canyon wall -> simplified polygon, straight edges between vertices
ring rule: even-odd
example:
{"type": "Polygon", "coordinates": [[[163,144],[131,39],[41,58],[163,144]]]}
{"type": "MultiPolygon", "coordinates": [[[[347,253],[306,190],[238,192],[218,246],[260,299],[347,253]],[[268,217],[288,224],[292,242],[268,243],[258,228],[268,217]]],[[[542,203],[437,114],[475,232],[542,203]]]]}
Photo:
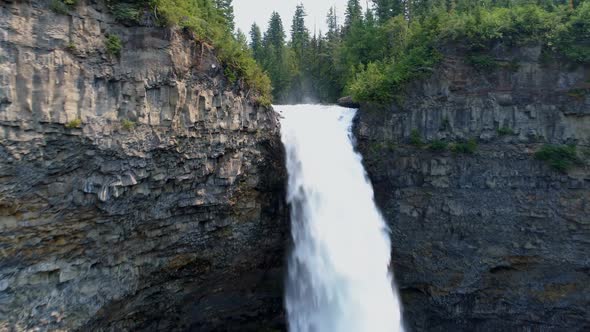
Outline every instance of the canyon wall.
{"type": "Polygon", "coordinates": [[[376,200],[389,224],[392,234],[393,265],[403,298],[404,316],[411,331],[584,331],[590,329],[590,197],[590,68],[567,63],[542,52],[540,47],[508,47],[498,44],[489,55],[496,68],[480,71],[472,65],[464,50],[448,47],[442,63],[429,78],[412,83],[397,104],[388,107],[366,104],[361,107],[354,130],[370,177],[375,187],[376,200]],[[576,145],[579,161],[565,173],[556,170],[534,156],[545,144],[576,145]]]}
{"type": "Polygon", "coordinates": [[[254,331],[282,326],[282,271],[287,222],[283,198],[285,173],[277,117],[271,109],[254,105],[248,90],[227,81],[213,51],[207,45],[194,42],[189,33],[155,26],[148,14],[140,26],[125,26],[114,21],[103,1],[81,0],[67,15],[51,11],[51,0],[1,1],[0,6],[0,331],[25,330],[221,330],[254,331]],[[107,52],[107,36],[116,36],[123,42],[120,57],[107,52]]]}

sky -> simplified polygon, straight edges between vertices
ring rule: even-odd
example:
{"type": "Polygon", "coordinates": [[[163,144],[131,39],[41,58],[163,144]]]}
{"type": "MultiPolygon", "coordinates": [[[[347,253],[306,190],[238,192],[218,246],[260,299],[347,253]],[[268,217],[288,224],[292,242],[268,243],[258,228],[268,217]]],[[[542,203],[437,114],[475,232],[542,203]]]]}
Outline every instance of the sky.
{"type": "Polygon", "coordinates": [[[347,0],[233,0],[236,23],[236,27],[241,29],[244,33],[248,34],[252,23],[256,22],[260,26],[263,33],[266,30],[268,21],[273,11],[277,11],[281,16],[285,30],[288,37],[290,32],[291,23],[297,4],[302,3],[304,6],[307,14],[306,23],[312,35],[315,28],[324,32],[327,30],[326,17],[331,6],[336,6],[339,19],[339,23],[343,23],[343,15],[347,0]]]}

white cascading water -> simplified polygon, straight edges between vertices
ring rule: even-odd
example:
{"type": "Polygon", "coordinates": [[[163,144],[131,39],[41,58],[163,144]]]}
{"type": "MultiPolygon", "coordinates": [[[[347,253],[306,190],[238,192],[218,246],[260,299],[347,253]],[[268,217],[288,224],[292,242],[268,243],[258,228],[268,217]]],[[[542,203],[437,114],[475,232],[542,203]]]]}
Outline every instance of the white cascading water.
{"type": "Polygon", "coordinates": [[[295,332],[402,332],[400,304],[389,268],[391,252],[389,233],[373,199],[373,191],[362,165],[360,155],[354,151],[351,130],[355,110],[334,106],[309,105],[275,106],[282,116],[282,140],[286,150],[289,179],[287,200],[291,204],[292,234],[294,246],[289,258],[286,302],[289,330],[295,332]]]}

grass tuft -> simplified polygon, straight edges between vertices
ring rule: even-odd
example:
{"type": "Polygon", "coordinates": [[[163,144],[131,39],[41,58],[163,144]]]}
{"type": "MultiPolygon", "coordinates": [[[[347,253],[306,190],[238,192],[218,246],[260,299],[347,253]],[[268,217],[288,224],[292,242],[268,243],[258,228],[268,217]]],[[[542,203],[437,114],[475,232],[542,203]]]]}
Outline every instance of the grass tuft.
{"type": "Polygon", "coordinates": [[[125,119],[121,121],[121,124],[122,128],[128,131],[130,131],[135,128],[136,123],[130,120],[126,119],[125,119]]]}
{"type": "Polygon", "coordinates": [[[470,154],[474,154],[476,151],[478,147],[477,141],[475,139],[471,139],[466,142],[455,143],[450,145],[450,150],[455,153],[470,154]]]}
{"type": "Polygon", "coordinates": [[[423,142],[419,131],[417,129],[413,129],[411,132],[410,137],[410,144],[415,145],[413,146],[419,147],[423,146],[423,142]]]}
{"type": "Polygon", "coordinates": [[[572,145],[558,146],[560,145],[545,145],[535,153],[535,158],[538,160],[545,161],[549,166],[558,171],[565,173],[572,167],[577,164],[580,164],[581,162],[577,155],[576,146],[572,145]]]}
{"type": "Polygon", "coordinates": [[[433,151],[443,151],[447,149],[448,145],[448,143],[440,140],[435,140],[431,142],[429,146],[429,149],[433,151]]]}
{"type": "Polygon", "coordinates": [[[65,127],[69,129],[71,129],[80,128],[82,123],[81,119],[78,118],[73,120],[65,124],[65,127]]]}
{"type": "Polygon", "coordinates": [[[499,136],[503,136],[514,135],[514,131],[511,128],[507,127],[502,127],[497,129],[497,132],[499,136]]]}
{"type": "Polygon", "coordinates": [[[118,36],[110,34],[106,37],[105,41],[105,45],[107,53],[112,56],[120,56],[122,48],[123,45],[121,40],[118,36]]]}

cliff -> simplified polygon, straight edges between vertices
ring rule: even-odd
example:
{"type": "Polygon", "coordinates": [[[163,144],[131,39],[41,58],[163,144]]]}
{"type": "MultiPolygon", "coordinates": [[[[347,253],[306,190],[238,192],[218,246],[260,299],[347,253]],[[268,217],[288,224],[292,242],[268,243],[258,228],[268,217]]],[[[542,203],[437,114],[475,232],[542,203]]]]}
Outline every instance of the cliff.
{"type": "Polygon", "coordinates": [[[0,2],[0,330],[214,330],[256,330],[281,324],[283,246],[287,227],[283,198],[283,155],[276,116],[272,110],[254,105],[247,92],[227,81],[212,49],[195,42],[187,32],[155,27],[148,14],[141,26],[128,27],[114,21],[103,1],[84,0],[65,15],[51,10],[52,1],[29,0],[0,2]],[[107,48],[110,36],[122,44],[119,57],[107,48]]]}
{"type": "Polygon", "coordinates": [[[492,65],[482,71],[460,48],[447,47],[443,61],[430,78],[413,83],[398,104],[383,107],[363,104],[354,128],[376,193],[376,200],[392,230],[393,263],[403,299],[406,320],[411,331],[581,331],[590,329],[590,262],[587,255],[590,242],[590,169],[588,165],[590,146],[590,68],[571,64],[548,56],[537,46],[509,48],[498,44],[487,57],[492,65]],[[575,145],[579,160],[566,172],[557,171],[534,155],[546,145],[575,145]]]}

